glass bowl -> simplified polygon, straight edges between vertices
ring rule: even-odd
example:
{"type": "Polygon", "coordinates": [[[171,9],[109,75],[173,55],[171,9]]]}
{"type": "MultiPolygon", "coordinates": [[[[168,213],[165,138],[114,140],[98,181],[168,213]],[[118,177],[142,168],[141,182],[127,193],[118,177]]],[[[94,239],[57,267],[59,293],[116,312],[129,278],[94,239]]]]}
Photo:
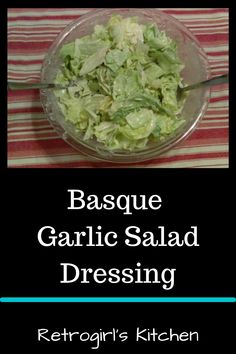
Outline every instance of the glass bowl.
{"type": "MultiPolygon", "coordinates": [[[[58,36],[50,48],[44,60],[41,73],[41,82],[53,82],[62,63],[59,57],[59,51],[63,45],[85,35],[92,33],[93,29],[96,24],[102,24],[107,22],[112,14],[120,14],[124,17],[130,17],[134,16],[138,17],[139,23],[155,22],[160,29],[165,31],[169,37],[173,38],[177,43],[179,57],[186,66],[181,73],[185,84],[190,84],[204,80],[209,79],[209,66],[206,55],[197,39],[191,33],[186,27],[173,17],[166,14],[156,9],[132,9],[122,8],[120,9],[103,9],[93,10],[67,26],[58,36]]],[[[64,117],[57,103],[57,99],[51,90],[41,90],[41,101],[45,112],[49,120],[62,139],[82,153],[101,160],[120,163],[128,163],[139,162],[151,159],[169,150],[188,136],[194,129],[206,111],[210,94],[209,88],[200,88],[189,92],[181,116],[186,122],[171,135],[163,141],[158,143],[151,143],[142,150],[129,152],[130,151],[116,151],[110,152],[101,144],[95,140],[87,141],[83,141],[82,136],[75,132],[74,124],[65,121],[64,117]]]]}

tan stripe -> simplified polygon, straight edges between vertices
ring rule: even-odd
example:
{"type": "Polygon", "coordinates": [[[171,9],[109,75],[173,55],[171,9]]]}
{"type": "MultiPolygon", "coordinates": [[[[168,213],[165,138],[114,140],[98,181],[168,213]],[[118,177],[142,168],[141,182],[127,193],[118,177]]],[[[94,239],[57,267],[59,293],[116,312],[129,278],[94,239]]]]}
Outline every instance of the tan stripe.
{"type": "MultiPolygon", "coordinates": [[[[17,53],[13,55],[12,54],[8,54],[8,60],[22,60],[26,62],[27,68],[28,66],[27,61],[38,60],[43,60],[45,56],[45,54],[28,55],[26,56],[22,54],[17,54],[17,53]]],[[[18,64],[14,65],[11,64],[10,66],[14,67],[14,66],[18,68],[19,65],[18,64]]],[[[22,66],[24,66],[23,64],[22,66]]]]}
{"type": "MultiPolygon", "coordinates": [[[[188,161],[176,161],[170,162],[160,163],[141,165],[124,165],[120,167],[129,168],[137,168],[141,167],[148,168],[191,168],[200,166],[211,167],[216,167],[218,166],[222,168],[228,168],[228,158],[223,158],[211,159],[207,158],[205,159],[194,160],[188,161]]],[[[8,167],[18,167],[22,165],[29,165],[27,166],[33,165],[48,164],[49,166],[53,164],[64,163],[66,168],[66,163],[77,162],[88,161],[84,158],[79,161],[74,159],[73,155],[68,159],[59,157],[47,158],[40,158],[18,159],[8,160],[8,167]]],[[[114,166],[111,168],[120,168],[119,167],[114,166]]],[[[98,162],[96,159],[94,162],[98,162]]],[[[88,167],[90,166],[86,166],[86,168],[88,167]]],[[[92,165],[92,160],[91,163],[92,165]]]]}
{"type": "Polygon", "coordinates": [[[32,138],[34,137],[27,138],[23,137],[25,138],[12,138],[12,136],[9,140],[8,138],[8,142],[20,142],[31,141],[35,141],[35,140],[37,141],[52,140],[58,139],[58,136],[55,132],[54,136],[49,136],[43,137],[37,138],[39,137],[32,138]]]}
{"type": "MultiPolygon", "coordinates": [[[[40,16],[57,16],[61,14],[63,14],[63,16],[68,16],[68,15],[72,16],[77,15],[81,15],[89,12],[91,10],[77,9],[68,9],[64,8],[63,10],[55,11],[49,11],[51,10],[44,11],[38,12],[40,11],[27,11],[27,9],[24,9],[23,16],[35,17],[40,16]]],[[[18,12],[12,11],[8,11],[8,17],[11,18],[15,18],[20,16],[22,15],[18,12]]]]}
{"type": "Polygon", "coordinates": [[[37,113],[28,112],[24,113],[8,114],[8,121],[11,122],[17,121],[26,122],[30,121],[31,122],[37,121],[37,122],[41,120],[45,120],[45,116],[46,117],[44,113],[37,113]]]}
{"type": "MultiPolygon", "coordinates": [[[[209,159],[209,158],[200,159],[185,161],[179,161],[163,162],[152,164],[148,164],[148,163],[143,167],[150,168],[192,168],[200,166],[210,167],[211,166],[216,166],[219,164],[225,166],[223,167],[228,167],[228,159],[219,157],[220,158],[213,158],[209,159]]],[[[138,165],[136,166],[132,166],[135,167],[141,167],[138,165]]]]}
{"type": "Polygon", "coordinates": [[[39,28],[45,26],[49,26],[53,28],[64,25],[66,25],[71,22],[73,22],[69,19],[59,19],[51,20],[46,18],[44,19],[30,20],[17,20],[13,22],[8,22],[8,26],[11,28],[17,27],[28,28],[31,26],[34,28],[39,28]]]}
{"type": "Polygon", "coordinates": [[[49,127],[51,128],[51,126],[49,122],[44,122],[44,124],[31,126],[15,126],[13,127],[9,126],[8,128],[8,132],[12,132],[13,130],[14,134],[17,134],[21,132],[19,131],[24,131],[24,133],[27,133],[27,131],[31,131],[30,132],[34,131],[39,130],[41,129],[42,131],[46,128],[47,128],[47,132],[49,127]]]}
{"type": "MultiPolygon", "coordinates": [[[[42,66],[42,64],[34,64],[28,65],[16,64],[18,65],[13,64],[9,64],[8,66],[8,70],[11,71],[21,72],[35,74],[35,73],[40,71],[42,66]]],[[[41,57],[41,61],[44,57],[44,56],[43,54],[41,57]]]]}
{"type": "Polygon", "coordinates": [[[42,107],[40,102],[39,101],[35,101],[31,100],[33,101],[29,101],[27,102],[23,101],[12,104],[10,103],[8,106],[9,109],[13,109],[28,108],[40,108],[42,107]]]}

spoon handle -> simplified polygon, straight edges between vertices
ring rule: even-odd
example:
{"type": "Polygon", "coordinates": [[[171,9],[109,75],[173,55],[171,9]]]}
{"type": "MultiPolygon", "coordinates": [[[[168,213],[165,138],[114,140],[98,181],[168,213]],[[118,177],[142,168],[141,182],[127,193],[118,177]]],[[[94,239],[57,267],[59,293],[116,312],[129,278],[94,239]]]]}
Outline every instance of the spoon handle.
{"type": "Polygon", "coordinates": [[[183,91],[187,91],[193,89],[204,86],[210,86],[217,85],[225,83],[229,82],[228,81],[228,74],[226,74],[216,77],[210,79],[202,82],[187,86],[183,88],[183,91]]]}
{"type": "Polygon", "coordinates": [[[46,89],[55,88],[56,86],[55,84],[51,84],[45,83],[47,84],[39,83],[26,83],[12,82],[8,82],[7,85],[7,89],[10,90],[20,90],[37,89],[46,89]]]}

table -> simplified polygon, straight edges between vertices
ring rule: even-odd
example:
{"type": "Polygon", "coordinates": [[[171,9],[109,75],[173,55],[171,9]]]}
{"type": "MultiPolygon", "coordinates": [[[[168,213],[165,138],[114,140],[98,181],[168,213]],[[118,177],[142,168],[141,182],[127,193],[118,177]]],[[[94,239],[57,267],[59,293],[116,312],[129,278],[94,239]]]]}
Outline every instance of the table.
{"type": "MultiPolygon", "coordinates": [[[[129,165],[119,165],[96,161],[80,154],[60,139],[47,120],[43,112],[39,98],[39,94],[36,90],[8,93],[8,167],[15,168],[69,168],[123,167],[134,168],[140,167],[150,168],[228,168],[228,85],[222,85],[213,88],[208,109],[203,119],[193,134],[174,149],[159,157],[146,162],[129,165]]],[[[53,8],[26,8],[20,9],[11,7],[8,11],[8,79],[23,81],[38,81],[40,77],[40,70],[45,54],[57,35],[66,25],[91,9],[71,8],[67,9],[53,8]]],[[[228,72],[228,20],[229,10],[225,8],[216,8],[172,9],[162,8],[161,10],[175,17],[188,27],[201,43],[207,54],[210,63],[212,75],[220,75],[228,72]]]]}

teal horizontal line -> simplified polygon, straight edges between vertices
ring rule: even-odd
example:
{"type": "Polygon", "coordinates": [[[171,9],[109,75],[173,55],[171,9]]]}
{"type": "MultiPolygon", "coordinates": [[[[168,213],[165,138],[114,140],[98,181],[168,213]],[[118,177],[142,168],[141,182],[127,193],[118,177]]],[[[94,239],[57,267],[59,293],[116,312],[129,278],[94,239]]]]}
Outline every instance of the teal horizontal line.
{"type": "Polygon", "coordinates": [[[229,303],[236,302],[236,297],[1,297],[0,301],[6,303],[229,303]]]}

